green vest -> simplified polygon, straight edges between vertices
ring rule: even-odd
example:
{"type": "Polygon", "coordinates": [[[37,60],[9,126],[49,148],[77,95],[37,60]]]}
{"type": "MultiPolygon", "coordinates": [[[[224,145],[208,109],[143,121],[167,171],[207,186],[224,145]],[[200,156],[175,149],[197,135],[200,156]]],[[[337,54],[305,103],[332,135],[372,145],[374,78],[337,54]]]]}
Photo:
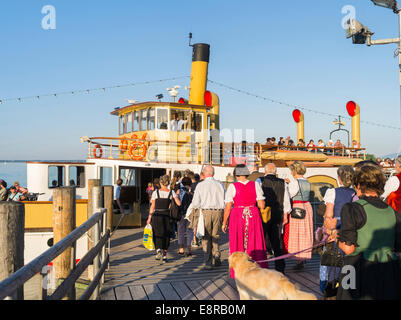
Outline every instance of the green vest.
{"type": "Polygon", "coordinates": [[[397,259],[394,253],[396,219],[394,211],[390,206],[385,209],[379,209],[370,204],[365,200],[361,199],[355,202],[363,206],[367,217],[365,225],[361,229],[357,230],[357,239],[358,247],[355,247],[355,252],[349,255],[353,256],[362,253],[365,259],[374,263],[376,255],[378,262],[383,263],[388,262],[388,256],[392,257],[393,261],[397,259]]]}

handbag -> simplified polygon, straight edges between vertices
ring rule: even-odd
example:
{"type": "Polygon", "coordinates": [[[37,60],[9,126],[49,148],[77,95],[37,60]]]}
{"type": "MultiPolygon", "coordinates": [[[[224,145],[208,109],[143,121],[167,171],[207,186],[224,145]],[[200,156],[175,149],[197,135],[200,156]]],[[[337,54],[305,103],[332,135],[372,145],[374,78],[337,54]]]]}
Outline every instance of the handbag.
{"type": "Polygon", "coordinates": [[[328,281],[325,287],[324,292],[324,300],[336,300],[336,298],[338,290],[340,283],[338,279],[336,278],[335,267],[330,267],[329,270],[328,281]],[[330,280],[330,276],[333,272],[334,271],[333,277],[331,281],[330,280]]]}
{"type": "Polygon", "coordinates": [[[168,197],[170,200],[170,195],[171,197],[170,215],[170,219],[174,222],[181,220],[181,217],[180,206],[177,205],[175,201],[173,196],[172,195],[172,191],[170,191],[170,193],[168,197]]]}
{"type": "MultiPolygon", "coordinates": [[[[293,208],[290,214],[292,218],[297,219],[304,219],[306,215],[306,210],[301,208],[293,208]]],[[[302,193],[301,187],[298,180],[297,181],[299,186],[299,190],[303,198],[302,193]]]]}
{"type": "Polygon", "coordinates": [[[260,210],[263,223],[268,223],[271,219],[271,207],[267,206],[267,207],[264,208],[266,209],[260,210]]]}
{"type": "Polygon", "coordinates": [[[343,261],[343,257],[339,250],[338,246],[333,245],[333,247],[331,250],[329,249],[324,252],[321,256],[321,265],[323,266],[327,266],[337,268],[342,268],[344,262],[343,261]]]}

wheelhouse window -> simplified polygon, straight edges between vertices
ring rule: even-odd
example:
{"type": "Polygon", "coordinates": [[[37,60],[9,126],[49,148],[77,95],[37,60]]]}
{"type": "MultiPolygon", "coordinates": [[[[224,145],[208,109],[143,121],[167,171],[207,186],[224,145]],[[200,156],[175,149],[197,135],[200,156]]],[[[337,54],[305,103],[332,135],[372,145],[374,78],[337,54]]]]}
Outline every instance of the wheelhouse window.
{"type": "Polygon", "coordinates": [[[191,130],[195,131],[196,132],[201,132],[203,128],[203,113],[199,113],[195,112],[192,114],[191,123],[191,130]]]}
{"type": "Polygon", "coordinates": [[[139,118],[139,113],[138,111],[134,111],[133,114],[133,131],[138,131],[140,130],[139,125],[140,125],[139,118]]]}
{"type": "Polygon", "coordinates": [[[132,126],[133,114],[132,112],[128,114],[127,117],[127,133],[132,132],[132,126]]]}
{"type": "Polygon", "coordinates": [[[140,111],[141,115],[141,126],[140,130],[142,131],[146,131],[147,129],[147,110],[145,109],[140,111]]]}
{"type": "Polygon", "coordinates": [[[84,188],[85,186],[85,167],[83,166],[70,166],[69,171],[69,186],[75,186],[79,188],[84,188]]]}
{"type": "Polygon", "coordinates": [[[65,167],[63,166],[49,166],[48,169],[48,184],[49,188],[53,188],[62,187],[64,186],[65,176],[65,167]]]}
{"type": "Polygon", "coordinates": [[[170,119],[170,127],[172,131],[186,131],[188,128],[189,114],[190,114],[189,110],[175,109],[171,109],[170,119]]]}
{"type": "Polygon", "coordinates": [[[149,108],[148,111],[147,120],[148,118],[148,130],[154,130],[155,128],[155,109],[153,108],[149,108]]]}
{"type": "Polygon", "coordinates": [[[126,114],[122,115],[120,117],[119,131],[119,134],[124,134],[128,132],[127,125],[128,119],[128,115],[126,114]]]}
{"type": "Polygon", "coordinates": [[[157,111],[157,129],[164,130],[168,130],[168,109],[164,108],[158,108],[157,111]]]}

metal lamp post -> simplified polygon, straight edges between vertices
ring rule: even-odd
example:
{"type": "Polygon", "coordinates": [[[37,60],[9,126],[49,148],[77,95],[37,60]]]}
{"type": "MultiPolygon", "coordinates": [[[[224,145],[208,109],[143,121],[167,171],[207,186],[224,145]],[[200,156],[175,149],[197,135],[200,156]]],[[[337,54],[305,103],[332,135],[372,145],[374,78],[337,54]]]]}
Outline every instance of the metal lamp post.
{"type": "Polygon", "coordinates": [[[394,43],[398,44],[398,49],[395,55],[398,55],[399,63],[399,75],[400,97],[400,111],[401,109],[401,9],[398,4],[396,0],[371,0],[375,5],[379,6],[393,10],[394,13],[398,15],[399,24],[398,28],[399,36],[398,38],[393,38],[377,40],[371,40],[373,34],[370,30],[359,22],[353,19],[349,20],[349,27],[347,31],[347,38],[352,38],[354,44],[367,44],[367,46],[378,45],[392,44],[394,43]]]}

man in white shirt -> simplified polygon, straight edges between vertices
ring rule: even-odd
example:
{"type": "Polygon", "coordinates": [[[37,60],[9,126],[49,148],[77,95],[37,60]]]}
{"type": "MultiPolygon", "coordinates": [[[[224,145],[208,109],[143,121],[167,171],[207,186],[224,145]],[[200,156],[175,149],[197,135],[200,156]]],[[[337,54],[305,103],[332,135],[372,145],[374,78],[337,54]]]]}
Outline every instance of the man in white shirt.
{"type": "Polygon", "coordinates": [[[214,174],[214,168],[211,166],[207,166],[203,168],[202,172],[204,176],[204,180],[197,185],[192,202],[192,208],[202,210],[202,214],[204,219],[205,234],[202,243],[204,254],[205,269],[209,270],[222,264],[221,263],[219,245],[219,234],[222,222],[224,209],[225,205],[224,201],[225,191],[223,186],[220,182],[213,178],[214,174]]]}
{"type": "Polygon", "coordinates": [[[171,130],[174,131],[181,131],[183,130],[183,126],[188,122],[188,120],[184,120],[180,119],[180,118],[179,114],[175,114],[174,118],[175,119],[171,121],[171,130]]]}

